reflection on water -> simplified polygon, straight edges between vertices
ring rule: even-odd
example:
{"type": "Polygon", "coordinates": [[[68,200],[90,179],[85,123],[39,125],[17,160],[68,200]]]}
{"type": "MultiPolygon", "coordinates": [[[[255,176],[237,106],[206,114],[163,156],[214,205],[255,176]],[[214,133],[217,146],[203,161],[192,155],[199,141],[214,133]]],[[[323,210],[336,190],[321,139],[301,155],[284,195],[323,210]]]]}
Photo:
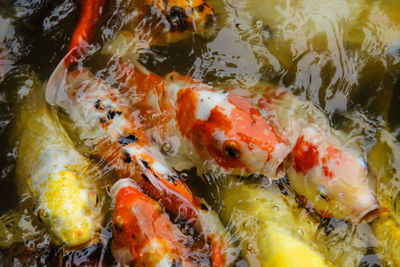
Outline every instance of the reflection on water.
{"type": "MultiPolygon", "coordinates": [[[[298,0],[213,0],[217,18],[204,35],[192,35],[171,45],[156,45],[150,48],[141,44],[131,50],[139,52],[138,60],[152,71],[162,75],[175,71],[213,85],[249,88],[261,83],[270,83],[292,92],[303,100],[308,100],[324,111],[333,127],[348,132],[352,142],[359,144],[367,155],[370,151],[369,162],[375,178],[383,177],[378,183],[378,195],[384,206],[395,214],[373,224],[352,225],[336,219],[321,219],[310,207],[295,195],[285,181],[261,186],[258,190],[269,190],[280,193],[290,212],[294,214],[292,225],[303,225],[301,236],[337,266],[376,266],[399,263],[398,253],[386,253],[386,250],[394,250],[399,241],[381,230],[386,227],[394,227],[390,230],[397,234],[399,217],[398,158],[400,127],[400,2],[393,0],[378,1],[374,0],[298,0]],[[391,262],[386,258],[390,255],[395,258],[391,262]]],[[[16,144],[11,138],[16,111],[32,85],[27,73],[34,72],[45,82],[64,54],[79,13],[74,1],[17,1],[0,2],[0,110],[0,191],[0,214],[6,214],[10,225],[19,224],[23,234],[18,242],[0,249],[0,261],[8,265],[56,265],[59,261],[58,257],[63,255],[62,265],[111,265],[113,261],[109,249],[111,234],[110,217],[101,230],[102,242],[74,252],[62,250],[52,245],[42,226],[29,226],[33,217],[27,204],[30,196],[18,195],[15,184],[16,144]],[[15,212],[19,212],[24,215],[15,219],[15,212]]],[[[136,24],[127,25],[137,13],[131,6],[133,1],[112,1],[107,4],[91,52],[92,56],[84,63],[95,72],[107,74],[108,58],[100,53],[102,47],[122,28],[135,29],[136,24]]],[[[189,181],[193,191],[208,199],[216,211],[221,211],[230,230],[234,231],[238,210],[231,218],[220,198],[226,197],[228,180],[210,175],[203,178],[205,182],[189,181]]],[[[140,28],[136,28],[136,41],[146,43],[146,38],[140,28]]],[[[253,253],[241,252],[244,258],[249,259],[253,253]]],[[[241,257],[236,265],[242,266],[245,262],[241,257]]],[[[241,238],[241,234],[237,232],[233,239],[241,238]]],[[[263,184],[257,178],[255,184],[263,184]]],[[[104,77],[111,82],[112,77],[104,77]]]]}

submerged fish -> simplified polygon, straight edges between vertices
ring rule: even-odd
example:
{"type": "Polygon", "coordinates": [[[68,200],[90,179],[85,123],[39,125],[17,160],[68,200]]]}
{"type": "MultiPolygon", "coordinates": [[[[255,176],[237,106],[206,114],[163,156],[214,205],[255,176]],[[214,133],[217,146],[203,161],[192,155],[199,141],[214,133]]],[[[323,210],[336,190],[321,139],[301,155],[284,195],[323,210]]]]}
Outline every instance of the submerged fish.
{"type": "Polygon", "coordinates": [[[194,33],[203,34],[209,24],[215,20],[215,13],[209,1],[203,0],[194,0],[190,1],[182,0],[170,0],[166,1],[160,0],[146,0],[144,1],[133,1],[132,6],[138,13],[134,19],[136,22],[131,29],[132,32],[139,32],[143,30],[142,34],[146,36],[148,44],[156,44],[169,43],[183,39],[194,33]]]}
{"type": "Polygon", "coordinates": [[[287,174],[291,185],[298,194],[302,195],[312,203],[318,213],[325,217],[335,217],[341,219],[350,220],[356,223],[373,220],[379,212],[380,208],[368,169],[367,165],[361,153],[349,145],[345,145],[344,134],[331,129],[323,113],[310,103],[301,101],[294,96],[287,93],[277,94],[273,93],[259,101],[259,106],[271,120],[274,120],[279,132],[288,139],[293,149],[294,164],[288,169],[287,174]]]}
{"type": "MultiPolygon", "coordinates": [[[[142,190],[156,200],[160,201],[168,211],[187,220],[208,238],[214,248],[227,248],[231,245],[226,242],[224,229],[218,220],[199,198],[194,196],[185,184],[180,179],[176,171],[169,167],[160,151],[152,144],[125,100],[117,90],[83,70],[72,72],[66,72],[64,61],[62,61],[56,70],[53,79],[58,78],[57,83],[53,80],[49,81],[46,93],[46,99],[52,104],[57,104],[68,114],[81,139],[87,147],[91,148],[90,152],[105,159],[110,166],[114,168],[120,178],[128,177],[134,180],[142,190]]],[[[224,257],[223,264],[228,264],[234,257],[228,255],[224,257]]]]}
{"type": "Polygon", "coordinates": [[[279,178],[283,177],[290,162],[290,148],[286,140],[276,133],[269,121],[247,100],[228,90],[217,90],[207,85],[173,73],[164,78],[144,70],[141,66],[136,67],[121,60],[116,60],[115,65],[111,69],[116,71],[110,74],[119,82],[119,92],[128,99],[131,106],[138,114],[144,130],[164,154],[169,162],[178,170],[189,169],[195,166],[199,173],[210,170],[239,175],[255,173],[263,174],[271,178],[279,178]]]}
{"type": "Polygon", "coordinates": [[[321,253],[322,248],[312,243],[312,237],[318,223],[310,221],[300,223],[288,201],[278,190],[261,188],[253,185],[232,180],[222,189],[221,198],[223,205],[221,215],[222,219],[228,226],[233,228],[234,233],[239,237],[243,255],[251,266],[277,266],[281,267],[308,266],[332,266],[321,253]]]}
{"type": "MultiPolygon", "coordinates": [[[[150,45],[168,43],[183,39],[194,33],[203,34],[208,26],[215,18],[215,14],[211,4],[205,0],[193,0],[189,1],[183,0],[148,0],[144,1],[126,1],[125,9],[134,14],[133,23],[129,23],[126,28],[142,36],[136,36],[135,42],[139,42],[144,38],[146,48],[150,45]]],[[[90,48],[90,43],[95,32],[96,26],[104,10],[105,0],[79,0],[80,16],[79,20],[68,46],[68,53],[64,60],[67,68],[85,58],[90,48]]],[[[125,16],[122,20],[126,20],[125,16]]]]}
{"type": "Polygon", "coordinates": [[[34,211],[38,217],[39,221],[43,223],[51,235],[54,243],[69,248],[77,247],[90,241],[95,237],[103,219],[102,207],[104,200],[103,190],[99,188],[97,178],[101,173],[90,161],[78,153],[55,115],[45,104],[41,95],[33,92],[33,96],[27,97],[18,111],[15,133],[15,137],[18,142],[18,154],[16,171],[17,181],[21,192],[27,190],[31,194],[34,205],[34,211]]]}
{"type": "MultiPolygon", "coordinates": [[[[111,247],[114,258],[121,264],[130,264],[148,266],[198,266],[201,262],[202,258],[190,249],[189,245],[194,242],[186,237],[177,226],[173,224],[168,216],[157,202],[149,197],[141,191],[141,189],[130,178],[122,179],[115,183],[111,189],[111,196],[116,200],[113,219],[113,230],[114,236],[111,247]]],[[[212,257],[211,262],[212,266],[224,266],[226,261],[224,257],[226,254],[223,247],[212,247],[212,257]]]]}
{"type": "Polygon", "coordinates": [[[386,130],[381,130],[377,136],[377,142],[369,153],[368,157],[371,173],[376,176],[377,182],[377,191],[379,200],[386,211],[379,216],[377,220],[373,222],[372,229],[378,240],[377,252],[384,262],[390,266],[400,266],[400,211],[399,207],[400,203],[400,194],[399,190],[400,182],[400,143],[386,130]]]}

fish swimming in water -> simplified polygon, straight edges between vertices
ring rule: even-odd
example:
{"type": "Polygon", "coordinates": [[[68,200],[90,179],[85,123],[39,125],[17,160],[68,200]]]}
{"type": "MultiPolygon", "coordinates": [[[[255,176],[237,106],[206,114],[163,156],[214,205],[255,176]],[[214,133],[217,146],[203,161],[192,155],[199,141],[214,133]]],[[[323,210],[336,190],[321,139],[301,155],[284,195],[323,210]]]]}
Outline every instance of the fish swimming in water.
{"type": "MultiPolygon", "coordinates": [[[[265,188],[260,188],[259,185],[244,182],[231,176],[221,190],[220,201],[224,204],[221,213],[221,217],[224,222],[233,228],[235,235],[239,237],[242,252],[250,266],[276,266],[283,267],[306,266],[332,266],[328,258],[321,253],[325,252],[322,246],[314,244],[313,236],[319,223],[310,219],[306,221],[300,214],[296,214],[295,208],[290,205],[295,203],[294,198],[291,202],[288,197],[283,196],[277,189],[278,186],[265,188]]],[[[298,207],[297,210],[303,210],[298,207]]]]}
{"type": "Polygon", "coordinates": [[[46,228],[51,235],[53,243],[68,248],[78,247],[87,243],[96,237],[96,232],[101,225],[104,215],[102,208],[104,201],[104,190],[99,187],[98,179],[101,173],[94,164],[77,152],[72,142],[55,115],[46,105],[37,89],[42,86],[36,85],[35,91],[25,98],[17,113],[17,120],[15,130],[15,138],[18,142],[18,152],[16,174],[18,187],[21,193],[28,191],[34,204],[34,210],[39,220],[46,228]]]}
{"type": "Polygon", "coordinates": [[[175,163],[173,167],[179,170],[188,169],[195,166],[200,174],[205,170],[219,171],[223,173],[244,175],[243,174],[259,173],[271,178],[279,178],[283,177],[291,161],[290,148],[286,140],[278,135],[268,120],[246,99],[228,90],[217,90],[207,85],[173,73],[164,78],[135,66],[135,64],[128,64],[122,60],[117,60],[115,67],[109,69],[118,70],[110,75],[119,83],[119,91],[128,99],[131,106],[135,108],[139,114],[143,127],[148,135],[167,156],[167,160],[175,163]]]}
{"type": "Polygon", "coordinates": [[[370,151],[368,157],[370,170],[377,180],[377,192],[379,200],[384,208],[384,212],[372,223],[372,230],[377,238],[378,244],[376,249],[382,261],[390,266],[400,266],[399,250],[400,246],[400,211],[399,206],[400,202],[399,193],[400,171],[400,144],[392,134],[386,128],[377,133],[377,141],[370,151]]]}
{"type": "MultiPolygon", "coordinates": [[[[144,192],[154,199],[160,201],[167,211],[186,220],[193,225],[209,239],[213,247],[227,248],[231,245],[226,243],[224,229],[221,224],[203,202],[192,194],[188,187],[181,180],[176,171],[169,167],[160,151],[150,141],[129,105],[118,91],[101,80],[97,79],[84,69],[69,73],[65,68],[63,60],[58,67],[54,77],[59,77],[59,82],[55,88],[48,85],[56,84],[50,81],[47,86],[46,97],[49,103],[58,105],[67,113],[80,138],[85,145],[90,148],[90,152],[106,160],[109,165],[114,168],[120,178],[128,177],[134,180],[144,192]]],[[[226,256],[224,264],[229,264],[233,257],[226,256]]]]}
{"type": "Polygon", "coordinates": [[[316,211],[324,217],[335,217],[340,219],[349,220],[355,223],[366,222],[373,220],[381,210],[371,178],[368,172],[368,167],[362,154],[354,147],[345,144],[345,134],[331,128],[324,114],[309,102],[302,101],[286,92],[276,93],[272,92],[266,97],[262,97],[259,101],[258,106],[277,126],[277,131],[287,138],[292,147],[294,162],[287,172],[290,184],[297,193],[303,196],[312,203],[316,211]]]}
{"type": "MultiPolygon", "coordinates": [[[[71,40],[68,54],[64,58],[50,77],[46,91],[46,99],[51,104],[56,104],[63,108],[75,124],[75,128],[80,130],[79,136],[87,146],[93,148],[94,154],[99,155],[114,167],[119,177],[129,177],[135,180],[144,191],[152,197],[158,200],[165,206],[167,210],[178,216],[183,217],[196,226],[210,240],[214,252],[221,256],[218,252],[230,246],[222,238],[225,232],[223,227],[215,227],[220,223],[216,215],[212,214],[200,200],[193,196],[185,184],[181,182],[177,173],[166,164],[158,150],[154,149],[146,135],[142,130],[139,122],[134,118],[117,91],[111,88],[85,71],[68,72],[67,69],[84,58],[88,50],[86,45],[89,41],[101,10],[101,1],[95,1],[92,3],[100,3],[100,9],[93,9],[92,13],[82,14],[78,25],[83,26],[76,29],[71,40]],[[72,40],[80,40],[83,42],[76,42],[72,40]],[[74,55],[79,50],[78,56],[74,55]],[[87,19],[91,17],[95,19],[87,19]]],[[[225,265],[234,259],[230,256],[220,257],[220,264],[225,265]]],[[[185,1],[176,1],[173,3],[186,5],[185,9],[189,7],[185,1]]],[[[199,7],[200,12],[207,11],[209,9],[199,7]]],[[[169,11],[173,12],[177,8],[173,8],[169,11]]],[[[157,7],[156,0],[153,4],[157,7]]]]}
{"type": "MultiPolygon", "coordinates": [[[[118,71],[116,79],[125,88],[119,88],[123,95],[131,100],[127,105],[135,106],[145,120],[140,121],[149,136],[158,144],[160,149],[170,147],[169,155],[176,154],[179,158],[180,166],[173,167],[180,170],[196,166],[201,174],[204,165],[209,165],[208,169],[217,169],[233,174],[248,174],[256,172],[272,178],[279,178],[283,176],[290,161],[290,150],[287,141],[278,136],[270,124],[255,107],[250,104],[245,98],[238,96],[228,90],[220,92],[207,85],[173,74],[164,79],[141,68],[123,63],[116,65],[118,71]],[[159,118],[147,119],[149,114],[154,115],[159,118]],[[140,102],[136,96],[140,94],[144,95],[140,102]],[[156,133],[150,133],[150,128],[155,129],[156,133]],[[151,127],[157,124],[157,129],[151,127]]],[[[97,20],[84,19],[82,14],[79,25],[86,25],[75,30],[70,44],[69,53],[60,63],[49,80],[46,92],[46,98],[50,104],[54,104],[64,92],[57,90],[65,72],[72,64],[70,58],[74,51],[80,48],[80,43],[72,40],[89,40],[90,35],[97,20]]],[[[161,2],[155,1],[142,4],[155,7],[159,12],[170,11],[179,6],[179,10],[195,10],[194,6],[209,14],[213,10],[206,1],[197,2],[174,1],[161,2]],[[206,12],[206,7],[211,9],[206,12]]],[[[205,20],[203,16],[191,19],[205,20]]],[[[96,12],[92,17],[97,18],[96,12]]],[[[192,16],[197,16],[195,11],[192,16]]]]}
{"type": "MultiPolygon", "coordinates": [[[[189,246],[190,241],[175,224],[172,223],[169,217],[158,203],[142,192],[138,185],[131,179],[121,179],[114,184],[110,191],[112,197],[116,200],[113,219],[113,230],[114,236],[111,247],[114,258],[121,264],[130,264],[148,266],[198,266],[201,261],[196,261],[196,254],[192,252],[189,246]]],[[[222,251],[227,248],[219,247],[213,247],[211,262],[212,266],[224,266],[225,261],[223,257],[228,254],[222,251]]]]}
{"type": "Polygon", "coordinates": [[[135,26],[130,32],[137,32],[141,28],[147,37],[147,41],[149,45],[155,44],[158,45],[165,43],[175,42],[188,37],[191,33],[203,34],[208,26],[215,20],[216,16],[210,1],[198,0],[187,1],[185,0],[170,0],[166,1],[156,0],[146,0],[144,1],[133,1],[132,7],[139,12],[138,13],[134,20],[138,22],[131,24],[135,26]]]}
{"type": "MultiPolygon", "coordinates": [[[[190,1],[182,0],[148,0],[144,1],[132,1],[128,4],[135,14],[134,19],[134,23],[130,23],[126,28],[132,32],[138,32],[138,28],[144,30],[146,46],[157,45],[174,42],[182,39],[193,33],[203,34],[210,23],[215,20],[215,13],[210,3],[205,0],[194,0],[190,1]],[[129,25],[134,25],[132,29],[129,25]]],[[[75,28],[68,46],[68,53],[64,60],[67,67],[77,63],[81,60],[85,58],[90,48],[90,43],[95,33],[96,25],[100,19],[105,7],[106,0],[79,0],[80,17],[77,25],[75,28]]],[[[139,42],[140,36],[135,41],[139,42]]]]}

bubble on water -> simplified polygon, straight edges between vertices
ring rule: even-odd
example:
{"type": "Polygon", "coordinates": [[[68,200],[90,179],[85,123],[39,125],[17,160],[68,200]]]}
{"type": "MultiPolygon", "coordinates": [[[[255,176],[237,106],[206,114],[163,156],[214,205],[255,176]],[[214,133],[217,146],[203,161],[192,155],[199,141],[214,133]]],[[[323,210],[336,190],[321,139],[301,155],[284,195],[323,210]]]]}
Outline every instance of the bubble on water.
{"type": "Polygon", "coordinates": [[[258,29],[262,29],[263,25],[263,21],[261,20],[257,20],[255,24],[255,27],[258,29]]]}
{"type": "Polygon", "coordinates": [[[164,154],[170,154],[172,150],[172,145],[170,143],[166,142],[164,143],[163,144],[161,150],[164,154]]]}
{"type": "Polygon", "coordinates": [[[279,210],[279,206],[274,205],[273,207],[273,211],[278,212],[279,210]]]}
{"type": "Polygon", "coordinates": [[[258,249],[256,247],[253,243],[249,243],[247,246],[247,251],[251,253],[256,254],[258,253],[258,249]]]}

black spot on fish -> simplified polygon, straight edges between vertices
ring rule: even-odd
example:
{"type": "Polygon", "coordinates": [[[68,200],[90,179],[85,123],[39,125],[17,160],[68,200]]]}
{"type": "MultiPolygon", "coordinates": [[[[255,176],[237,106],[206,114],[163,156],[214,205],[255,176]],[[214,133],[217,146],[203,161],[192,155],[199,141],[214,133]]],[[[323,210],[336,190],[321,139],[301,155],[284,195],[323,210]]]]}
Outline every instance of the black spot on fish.
{"type": "Polygon", "coordinates": [[[148,162],[144,160],[141,161],[148,170],[152,169],[151,168],[148,162]]]}
{"type": "Polygon", "coordinates": [[[199,12],[203,12],[204,10],[204,5],[206,4],[201,4],[203,5],[198,6],[198,10],[199,12]]]}
{"type": "Polygon", "coordinates": [[[180,178],[178,176],[173,174],[169,174],[167,177],[167,180],[171,182],[176,186],[177,185],[176,181],[180,178]]]}
{"type": "Polygon", "coordinates": [[[170,10],[168,16],[167,14],[167,19],[170,24],[170,28],[172,32],[183,32],[189,27],[188,20],[187,22],[188,17],[185,13],[185,12],[182,7],[177,6],[173,6],[170,10]]]}
{"type": "Polygon", "coordinates": [[[141,175],[142,177],[145,181],[150,183],[150,181],[146,175],[142,174],[141,175]]]}
{"type": "Polygon", "coordinates": [[[132,158],[130,154],[126,152],[124,152],[124,154],[123,161],[127,163],[131,163],[132,162],[132,158]]]}
{"type": "Polygon", "coordinates": [[[131,143],[135,143],[138,139],[135,135],[131,134],[128,134],[128,135],[124,137],[120,137],[119,142],[121,145],[125,146],[131,143]]]}
{"type": "Polygon", "coordinates": [[[101,111],[105,109],[104,108],[101,102],[101,100],[97,100],[95,103],[95,108],[101,111]]]}
{"type": "Polygon", "coordinates": [[[113,120],[115,116],[115,115],[119,115],[123,114],[119,111],[116,111],[110,110],[107,115],[107,117],[109,120],[113,120]]]}
{"type": "Polygon", "coordinates": [[[328,199],[327,195],[321,193],[320,196],[322,198],[328,201],[329,201],[329,197],[328,199]]]}
{"type": "Polygon", "coordinates": [[[105,126],[109,126],[110,125],[110,121],[107,119],[103,117],[99,119],[100,123],[104,125],[105,126]]]}
{"type": "Polygon", "coordinates": [[[208,211],[208,209],[206,205],[202,203],[201,202],[201,206],[200,206],[202,210],[208,211]]]}

